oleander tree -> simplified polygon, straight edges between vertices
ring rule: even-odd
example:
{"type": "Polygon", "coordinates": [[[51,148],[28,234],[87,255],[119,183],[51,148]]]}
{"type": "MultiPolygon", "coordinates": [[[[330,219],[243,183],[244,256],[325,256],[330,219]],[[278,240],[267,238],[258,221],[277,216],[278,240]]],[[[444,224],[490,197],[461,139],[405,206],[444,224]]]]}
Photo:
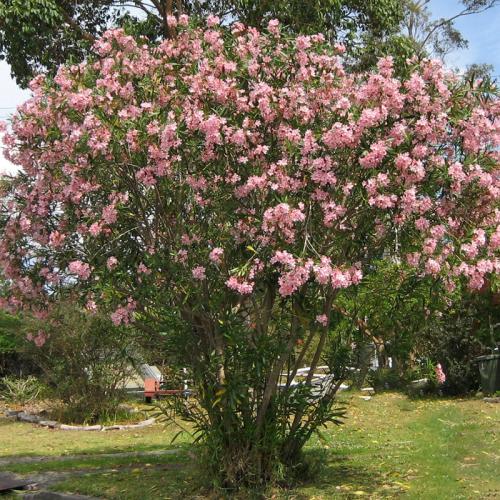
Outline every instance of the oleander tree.
{"type": "Polygon", "coordinates": [[[204,27],[190,26],[187,16],[179,16],[176,37],[154,46],[117,30],[107,31],[94,47],[94,55],[79,65],[61,67],[54,79],[38,77],[31,82],[33,97],[20,107],[5,138],[9,159],[21,167],[20,173],[3,182],[0,260],[12,291],[7,304],[44,316],[52,301],[77,292],[89,311],[108,310],[115,325],[131,324],[146,336],[163,332],[181,366],[188,366],[194,381],[196,403],[183,406],[184,416],[193,420],[206,454],[212,477],[226,488],[267,483],[301,463],[301,448],[318,426],[340,418],[333,401],[340,378],[329,379],[318,393],[311,376],[328,346],[328,333],[337,319],[336,300],[340,291],[357,285],[375,269],[373,263],[390,251],[426,275],[442,280],[450,289],[458,279],[477,289],[498,274],[500,239],[499,182],[500,103],[486,82],[467,87],[435,61],[409,61],[406,78],[394,78],[391,58],[380,59],[377,70],[366,74],[346,73],[342,63],[343,46],[327,44],[322,35],[287,37],[274,20],[261,32],[238,23],[226,29],[212,16],[204,27]],[[290,383],[310,346],[315,346],[310,374],[300,386],[290,383]]]}

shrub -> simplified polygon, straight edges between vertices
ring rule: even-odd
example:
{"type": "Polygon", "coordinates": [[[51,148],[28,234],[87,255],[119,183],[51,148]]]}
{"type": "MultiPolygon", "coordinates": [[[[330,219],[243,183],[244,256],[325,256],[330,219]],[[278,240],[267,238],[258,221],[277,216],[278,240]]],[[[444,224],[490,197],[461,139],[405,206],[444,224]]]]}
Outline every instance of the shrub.
{"type": "Polygon", "coordinates": [[[53,396],[63,403],[60,417],[68,421],[92,423],[100,419],[106,419],[116,411],[118,405],[125,397],[123,384],[132,371],[132,364],[137,353],[131,338],[125,328],[114,326],[109,318],[101,315],[93,315],[73,305],[67,304],[59,304],[54,308],[49,317],[43,320],[35,319],[27,323],[25,352],[42,371],[44,379],[50,388],[53,396]]]}

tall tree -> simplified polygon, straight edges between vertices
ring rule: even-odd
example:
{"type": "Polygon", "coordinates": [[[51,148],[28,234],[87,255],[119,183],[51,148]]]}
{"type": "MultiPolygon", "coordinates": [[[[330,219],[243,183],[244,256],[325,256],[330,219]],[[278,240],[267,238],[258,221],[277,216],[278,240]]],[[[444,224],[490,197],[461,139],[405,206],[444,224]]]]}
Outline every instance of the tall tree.
{"type": "Polygon", "coordinates": [[[344,71],[338,52],[321,35],[290,37],[273,21],[265,33],[239,26],[229,32],[210,17],[206,29],[178,26],[178,37],[150,46],[117,29],[106,33],[96,46],[97,55],[81,65],[61,68],[54,79],[39,77],[32,84],[33,98],[20,108],[6,137],[8,158],[23,167],[0,201],[0,263],[11,286],[10,303],[45,310],[54,299],[74,290],[89,310],[104,309],[117,325],[132,322],[145,332],[164,331],[174,355],[191,370],[198,403],[181,406],[185,416],[192,419],[204,443],[213,476],[230,488],[269,481],[291,465],[297,470],[301,450],[313,431],[339,414],[331,407],[342,376],[332,364],[331,375],[320,384],[313,384],[313,369],[320,364],[338,316],[338,293],[370,275],[388,248],[395,248],[420,274],[442,279],[450,289],[460,277],[477,290],[500,271],[499,102],[486,82],[476,89],[461,85],[434,60],[415,65],[407,77],[396,79],[391,58],[380,59],[377,70],[364,75],[344,71]],[[303,384],[291,384],[311,345],[311,371],[303,384]]]}

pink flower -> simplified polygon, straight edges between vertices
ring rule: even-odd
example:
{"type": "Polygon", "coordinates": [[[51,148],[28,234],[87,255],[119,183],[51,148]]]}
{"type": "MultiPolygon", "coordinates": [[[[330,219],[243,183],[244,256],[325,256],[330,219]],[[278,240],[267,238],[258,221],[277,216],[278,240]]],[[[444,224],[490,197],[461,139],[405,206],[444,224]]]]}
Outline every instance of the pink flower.
{"type": "Polygon", "coordinates": [[[317,315],[316,317],[316,321],[322,325],[325,326],[327,326],[328,322],[328,317],[324,314],[320,315],[317,315]]]}
{"type": "Polygon", "coordinates": [[[126,307],[120,307],[114,311],[111,315],[111,319],[114,325],[118,326],[122,324],[128,324],[129,322],[129,313],[126,307]]]}
{"type": "Polygon", "coordinates": [[[413,267],[417,267],[419,265],[420,259],[421,254],[418,252],[414,252],[407,255],[406,258],[408,264],[413,267]]]}
{"type": "Polygon", "coordinates": [[[291,242],[294,240],[295,231],[294,230],[294,224],[305,219],[304,213],[299,209],[293,209],[286,203],[281,203],[276,206],[268,209],[264,212],[262,228],[267,233],[281,232],[283,235],[286,241],[291,242]]]}
{"type": "Polygon", "coordinates": [[[437,380],[439,384],[442,384],[446,381],[446,377],[444,372],[440,363],[438,363],[435,368],[435,372],[437,380]]]}
{"type": "Polygon", "coordinates": [[[115,206],[114,205],[110,205],[106,207],[105,207],[102,212],[102,217],[104,221],[108,224],[111,224],[117,221],[117,211],[115,206]]]}
{"type": "Polygon", "coordinates": [[[368,168],[373,168],[379,166],[379,165],[387,154],[387,147],[384,141],[380,141],[371,145],[370,150],[365,156],[361,158],[359,162],[363,167],[368,168]]]}
{"type": "Polygon", "coordinates": [[[97,222],[95,222],[90,226],[89,231],[92,236],[98,236],[102,231],[102,227],[101,223],[97,222]]]}
{"type": "Polygon", "coordinates": [[[181,26],[187,26],[189,22],[189,16],[186,15],[186,14],[182,14],[179,16],[178,23],[181,26]]]}
{"type": "Polygon", "coordinates": [[[307,262],[303,265],[299,265],[287,272],[281,275],[278,281],[279,286],[279,293],[283,298],[291,295],[309,280],[312,267],[313,267],[312,262],[307,262]]]}
{"type": "Polygon", "coordinates": [[[112,256],[108,258],[106,263],[107,267],[109,270],[113,270],[116,266],[118,264],[118,260],[116,257],[112,256]]]}
{"type": "Polygon", "coordinates": [[[233,290],[237,292],[242,295],[248,295],[252,293],[253,289],[253,283],[245,281],[245,280],[232,276],[225,283],[228,288],[233,290]]]}
{"type": "Polygon", "coordinates": [[[139,273],[145,274],[147,275],[151,274],[152,271],[146,266],[142,263],[140,263],[137,269],[139,273]]]}
{"type": "Polygon", "coordinates": [[[272,19],[268,22],[268,26],[267,27],[269,32],[275,35],[279,33],[279,21],[276,19],[272,19]]]}
{"type": "Polygon", "coordinates": [[[85,280],[89,278],[91,273],[91,270],[90,265],[79,260],[78,260],[71,262],[68,267],[69,271],[73,274],[75,274],[80,278],[85,280]]]}
{"type": "Polygon", "coordinates": [[[216,247],[211,251],[209,255],[209,259],[214,263],[217,264],[221,264],[222,262],[222,258],[224,254],[224,250],[220,247],[216,247]]]}
{"type": "Polygon", "coordinates": [[[55,231],[50,234],[49,239],[49,244],[55,248],[60,247],[64,241],[65,239],[65,235],[60,233],[59,231],[55,231]]]}
{"type": "Polygon", "coordinates": [[[111,319],[114,325],[118,326],[122,324],[126,325],[133,321],[133,314],[136,308],[136,302],[129,296],[126,306],[121,306],[116,309],[111,315],[111,319]]]}
{"type": "Polygon", "coordinates": [[[42,347],[45,343],[47,339],[47,334],[41,330],[39,330],[37,336],[33,338],[33,341],[38,348],[42,347]]]}
{"type": "Polygon", "coordinates": [[[435,276],[440,272],[441,268],[441,266],[436,260],[432,259],[428,259],[425,265],[425,272],[434,276],[435,276]]]}
{"type": "Polygon", "coordinates": [[[95,301],[90,299],[87,302],[85,307],[87,310],[88,311],[93,314],[97,312],[97,305],[95,301]]]}
{"type": "Polygon", "coordinates": [[[220,18],[216,16],[212,15],[211,15],[207,17],[207,25],[208,27],[212,27],[216,26],[220,24],[220,18]]]}
{"type": "Polygon", "coordinates": [[[202,281],[206,279],[206,273],[205,275],[206,270],[205,267],[201,266],[198,266],[192,269],[192,275],[194,279],[202,281]]]}
{"type": "Polygon", "coordinates": [[[276,251],[274,256],[270,259],[271,264],[279,263],[288,267],[291,268],[295,267],[295,259],[289,252],[285,251],[278,251],[280,250],[276,251]]]}

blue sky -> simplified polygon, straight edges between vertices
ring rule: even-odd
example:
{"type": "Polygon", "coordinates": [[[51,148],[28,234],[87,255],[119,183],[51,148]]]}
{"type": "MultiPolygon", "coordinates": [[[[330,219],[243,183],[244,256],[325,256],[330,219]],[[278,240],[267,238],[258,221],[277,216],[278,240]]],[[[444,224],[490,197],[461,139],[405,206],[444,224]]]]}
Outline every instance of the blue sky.
{"type": "MultiPolygon", "coordinates": [[[[473,63],[488,63],[494,65],[494,73],[500,80],[500,6],[480,14],[459,18],[456,22],[457,27],[469,41],[469,48],[453,52],[446,59],[447,64],[453,68],[463,69],[473,63]]],[[[29,95],[28,91],[20,89],[10,77],[10,68],[4,61],[0,61],[0,120],[6,119],[14,110],[16,106],[26,100],[29,95]]],[[[434,17],[450,17],[459,12],[463,8],[458,0],[431,0],[430,7],[434,17]]],[[[11,172],[12,168],[2,155],[0,147],[0,172],[7,170],[11,172]]]]}
{"type": "MultiPolygon", "coordinates": [[[[468,65],[475,63],[488,63],[494,65],[494,75],[500,77],[500,5],[480,14],[458,18],[455,22],[456,27],[460,30],[469,42],[468,49],[453,52],[447,57],[446,62],[450,67],[463,69],[468,65]]],[[[461,11],[463,7],[458,0],[432,0],[430,4],[434,17],[443,17],[447,18],[461,11]]]]}

